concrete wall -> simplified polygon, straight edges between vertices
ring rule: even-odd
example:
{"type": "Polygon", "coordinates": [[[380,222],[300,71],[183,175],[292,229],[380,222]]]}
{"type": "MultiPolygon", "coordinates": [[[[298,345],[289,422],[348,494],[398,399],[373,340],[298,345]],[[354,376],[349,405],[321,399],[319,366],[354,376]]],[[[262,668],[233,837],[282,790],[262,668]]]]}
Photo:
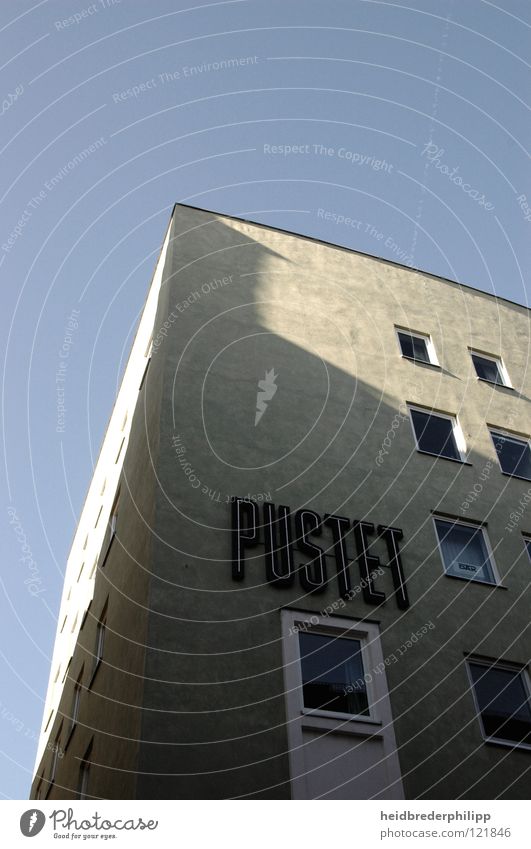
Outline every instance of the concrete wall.
{"type": "MultiPolygon", "coordinates": [[[[523,597],[531,568],[520,533],[531,528],[529,516],[510,534],[504,528],[530,483],[502,476],[485,422],[527,434],[531,385],[525,366],[530,337],[529,311],[479,292],[352,252],[230,218],[176,206],[153,334],[154,345],[147,390],[156,392],[153,403],[137,408],[124,470],[133,496],[124,519],[128,549],[113,562],[116,590],[101,576],[96,583],[95,612],[109,592],[117,634],[105,660],[122,669],[118,677],[99,671],[103,699],[91,693],[86,722],[109,733],[97,754],[102,760],[96,796],[123,798],[124,790],[139,798],[291,798],[280,610],[287,608],[319,613],[332,604],[336,616],[379,624],[382,657],[389,657],[415,632],[430,622],[434,626],[386,672],[404,792],[408,798],[524,798],[529,753],[484,743],[466,675],[465,652],[526,663],[530,649],[523,637],[529,614],[523,597]],[[395,603],[390,569],[378,579],[377,588],[387,594],[384,604],[367,605],[362,593],[340,606],[330,537],[324,536],[330,582],[322,595],[308,595],[298,582],[282,589],[266,582],[263,543],[248,552],[244,581],[231,580],[231,496],[248,496],[276,503],[403,529],[402,557],[411,606],[403,611],[395,603]],[[503,586],[493,587],[446,577],[438,553],[431,510],[485,522],[503,586]],[[417,453],[409,421],[400,415],[407,401],[458,415],[468,445],[467,465],[417,453]],[[400,357],[394,324],[432,335],[441,367],[423,366],[400,357]],[[476,379],[467,346],[503,356],[516,391],[491,386],[476,379]],[[273,368],[277,390],[255,426],[258,382],[273,368]],[[464,512],[461,506],[487,467],[480,497],[464,512]],[[113,768],[135,769],[139,776],[126,779],[113,768]],[[135,706],[125,710],[127,734],[122,729],[122,700],[135,706]],[[121,737],[142,740],[138,751],[121,737]],[[390,432],[388,454],[378,454],[390,432]],[[144,662],[144,682],[134,677],[144,662]],[[130,586],[132,601],[120,594],[130,586]]],[[[353,587],[361,581],[352,535],[347,541],[353,587]]],[[[388,553],[380,540],[372,552],[386,562],[388,553]]],[[[297,552],[297,567],[306,559],[297,552]]]]}
{"type": "MultiPolygon", "coordinates": [[[[391,597],[393,586],[389,570],[378,583],[389,599],[379,607],[368,606],[360,594],[341,613],[380,622],[384,657],[429,621],[436,626],[387,673],[406,795],[487,797],[512,784],[509,795],[521,796],[529,754],[483,744],[464,666],[465,651],[525,662],[529,652],[522,635],[527,621],[521,597],[530,573],[520,534],[503,531],[510,512],[530,484],[501,476],[485,420],[526,433],[531,386],[524,367],[530,327],[527,310],[459,286],[357,254],[239,221],[177,206],[172,241],[172,274],[157,319],[160,327],[169,316],[173,329],[157,349],[165,367],[154,555],[142,740],[140,793],[147,797],[289,796],[278,608],[290,606],[318,612],[338,598],[335,579],[324,595],[309,597],[298,584],[281,590],[265,583],[263,547],[250,551],[245,580],[237,585],[230,576],[230,496],[252,493],[295,508],[303,507],[400,527],[404,532],[403,559],[412,607],[400,612],[391,597]],[[488,459],[493,469],[468,517],[486,521],[505,590],[445,577],[437,550],[430,510],[456,515],[488,459]],[[374,461],[396,415],[405,400],[458,414],[468,443],[470,466],[417,454],[409,421],[402,421],[382,466],[374,461]],[[432,335],[442,368],[421,367],[400,357],[394,328],[397,323],[432,335]],[[519,394],[477,382],[466,346],[503,355],[519,394]],[[279,387],[260,423],[254,427],[257,383],[273,367],[279,387]]],[[[360,579],[354,564],[353,582],[360,579]]]]}

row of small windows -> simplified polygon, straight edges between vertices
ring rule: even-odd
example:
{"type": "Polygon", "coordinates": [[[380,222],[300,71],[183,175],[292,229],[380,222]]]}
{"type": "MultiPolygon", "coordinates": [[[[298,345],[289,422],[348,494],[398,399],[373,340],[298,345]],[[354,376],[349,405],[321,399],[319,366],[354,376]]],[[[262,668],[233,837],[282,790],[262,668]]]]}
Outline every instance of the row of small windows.
{"type": "MultiPolygon", "coordinates": [[[[456,417],[452,415],[409,405],[409,409],[417,450],[421,452],[461,462],[467,462],[466,443],[462,429],[456,417]]],[[[530,440],[489,426],[489,432],[496,451],[501,471],[509,476],[531,480],[531,449],[530,440]]]]}
{"type": "MultiPolygon", "coordinates": [[[[308,628],[303,621],[298,627],[298,635],[302,692],[302,709],[307,713],[316,713],[362,721],[371,719],[375,710],[374,700],[364,662],[365,640],[345,637],[343,628],[335,633],[320,633],[313,627],[308,628]]],[[[531,706],[529,677],[526,669],[518,665],[469,656],[466,662],[470,688],[485,740],[531,749],[531,706]]]]}
{"type": "MultiPolygon", "coordinates": [[[[58,762],[64,756],[64,752],[78,724],[79,713],[85,665],[83,664],[75,681],[73,691],[69,717],[61,723],[52,747],[52,758],[49,776],[47,777],[47,797],[56,778],[58,762]],[[64,731],[66,735],[63,750],[60,746],[64,731]]],[[[97,671],[101,665],[103,659],[107,621],[108,602],[106,602],[96,625],[96,635],[91,667],[90,679],[86,689],[90,689],[92,685],[97,671]]],[[[78,799],[88,798],[88,785],[90,766],[90,753],[92,746],[92,741],[80,764],[78,790],[78,799]]],[[[44,781],[44,776],[39,783],[36,794],[37,798],[41,798],[42,785],[44,781]]],[[[65,672],[64,682],[70,667],[70,662],[65,672]]],[[[52,713],[47,724],[48,728],[52,713]]]]}
{"type": "MultiPolygon", "coordinates": [[[[439,366],[435,348],[430,336],[404,329],[396,328],[400,349],[403,356],[416,362],[432,365],[439,366]]],[[[500,357],[482,352],[469,348],[470,355],[478,378],[489,383],[512,388],[508,373],[500,357]]]]}
{"type": "MultiPolygon", "coordinates": [[[[106,606],[97,624],[96,643],[93,659],[90,687],[103,658],[103,654],[106,626],[106,606]]],[[[120,488],[118,487],[109,520],[109,537],[102,560],[103,567],[116,534],[120,488]]],[[[81,682],[83,667],[74,688],[70,724],[67,741],[68,742],[77,724],[80,696],[82,687],[81,682]]],[[[87,792],[90,764],[90,754],[91,744],[80,764],[79,798],[87,798],[87,792]]],[[[53,749],[53,755],[50,776],[48,780],[48,792],[55,779],[60,748],[59,743],[62,732],[61,724],[53,749]]],[[[151,338],[145,353],[146,362],[139,387],[139,392],[143,388],[151,360],[152,346],[151,338]]],[[[115,465],[119,461],[125,441],[125,435],[121,441],[115,461],[115,465]]],[[[92,578],[101,555],[101,551],[93,565],[89,577],[92,578]]],[[[128,420],[128,411],[126,411],[121,427],[123,433],[128,420]]],[[[102,512],[103,504],[99,510],[94,527],[97,527],[102,512]]],[[[107,481],[105,477],[102,486],[100,496],[105,492],[107,481]]],[[[36,792],[39,799],[43,780],[42,779],[36,792]]],[[[54,712],[52,710],[46,725],[45,732],[48,727],[54,712]]],[[[60,632],[63,632],[68,616],[65,616],[60,632]]],[[[84,540],[83,550],[88,546],[88,534],[84,540]]],[[[69,664],[66,669],[63,679],[63,684],[69,671],[69,664]]],[[[59,666],[54,682],[57,682],[60,670],[59,666]]],[[[78,577],[78,582],[84,566],[83,562],[78,577]]],[[[77,623],[76,617],[72,631],[77,623]]]]}

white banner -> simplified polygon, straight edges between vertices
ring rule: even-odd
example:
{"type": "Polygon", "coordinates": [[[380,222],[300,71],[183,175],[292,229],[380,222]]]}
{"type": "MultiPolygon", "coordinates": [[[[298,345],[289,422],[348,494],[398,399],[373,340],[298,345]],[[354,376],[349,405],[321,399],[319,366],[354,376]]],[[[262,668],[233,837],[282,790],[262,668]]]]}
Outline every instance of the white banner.
{"type": "Polygon", "coordinates": [[[333,842],[362,848],[402,845],[407,847],[484,845],[522,849],[530,847],[528,805],[518,801],[414,802],[334,801],[331,808],[315,802],[244,801],[108,801],[40,802],[33,808],[28,801],[2,801],[2,844],[8,848],[23,846],[46,847],[66,843],[101,845],[102,841],[117,847],[137,846],[216,847],[229,844],[236,849],[271,849],[272,845],[283,849],[304,844],[326,847],[333,842]]]}

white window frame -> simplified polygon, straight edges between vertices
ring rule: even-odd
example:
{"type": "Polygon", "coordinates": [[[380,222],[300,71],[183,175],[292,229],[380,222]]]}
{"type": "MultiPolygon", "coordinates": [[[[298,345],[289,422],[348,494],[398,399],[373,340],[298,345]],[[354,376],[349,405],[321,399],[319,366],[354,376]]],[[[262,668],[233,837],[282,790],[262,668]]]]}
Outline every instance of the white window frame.
{"type": "Polygon", "coordinates": [[[430,365],[440,367],[434,344],[430,335],[418,332],[405,327],[395,325],[395,330],[397,342],[401,358],[423,365],[430,365]],[[408,356],[403,353],[399,336],[399,333],[407,334],[415,338],[423,340],[426,344],[426,347],[429,360],[428,362],[420,361],[408,356]]]}
{"type": "Polygon", "coordinates": [[[493,445],[496,457],[502,474],[512,478],[515,478],[521,480],[531,480],[531,478],[524,477],[520,475],[516,475],[505,471],[502,466],[499,453],[498,452],[495,445],[495,438],[494,434],[497,433],[505,439],[509,441],[517,442],[522,444],[526,444],[531,454],[531,440],[529,437],[509,432],[500,427],[496,427],[492,425],[488,425],[489,432],[493,445]]]}
{"type": "Polygon", "coordinates": [[[501,582],[487,531],[483,525],[477,523],[439,514],[432,514],[434,532],[439,554],[445,575],[449,577],[469,582],[478,583],[493,587],[501,585],[501,582]],[[436,524],[437,520],[448,523],[465,526],[481,530],[494,580],[495,581],[487,581],[480,578],[468,577],[448,572],[445,559],[436,524]]]}
{"type": "MultiPolygon", "coordinates": [[[[376,701],[371,682],[365,683],[368,705],[368,714],[354,714],[319,708],[308,708],[304,706],[304,700],[302,670],[302,658],[300,652],[300,640],[297,639],[300,683],[301,715],[334,718],[345,720],[354,720],[358,722],[378,722],[375,712],[374,702],[376,701]]],[[[341,631],[336,628],[327,627],[326,624],[321,626],[312,626],[300,628],[300,632],[324,636],[332,636],[341,639],[349,639],[359,642],[361,658],[364,676],[367,674],[370,661],[367,645],[367,632],[349,629],[348,633],[344,633],[344,625],[341,631]]]]}
{"type": "Polygon", "coordinates": [[[526,667],[501,661],[490,661],[484,658],[471,655],[467,655],[466,660],[466,665],[467,673],[474,701],[475,708],[483,740],[486,742],[493,743],[511,748],[523,749],[531,751],[531,745],[526,743],[520,743],[502,738],[487,736],[484,729],[481,713],[470,668],[470,664],[474,664],[483,666],[488,669],[495,667],[511,672],[519,674],[521,676],[528,701],[531,702],[531,684],[528,670],[526,667]]]}
{"type": "Polygon", "coordinates": [[[304,748],[308,733],[311,737],[315,732],[336,735],[346,740],[346,748],[376,738],[382,741],[386,755],[386,769],[389,783],[396,791],[392,798],[404,799],[386,672],[386,665],[382,650],[379,624],[336,616],[323,616],[312,612],[283,608],[281,612],[283,666],[292,798],[297,799],[307,799],[304,748]],[[342,714],[338,712],[304,708],[300,655],[299,636],[295,628],[345,638],[353,638],[360,641],[364,674],[368,679],[366,684],[369,710],[369,715],[342,714]],[[348,735],[352,735],[353,743],[348,740],[348,735]]]}
{"type": "Polygon", "coordinates": [[[468,348],[469,351],[473,368],[475,373],[476,379],[494,386],[504,386],[507,388],[513,388],[509,375],[502,358],[499,356],[487,353],[473,348],[468,348]],[[493,362],[497,364],[502,381],[502,383],[496,383],[485,378],[480,377],[477,373],[475,365],[472,359],[472,355],[475,355],[489,361],[493,362]]]}
{"type": "Polygon", "coordinates": [[[467,455],[467,447],[465,437],[457,416],[455,415],[409,403],[407,403],[407,407],[410,414],[409,418],[415,442],[416,449],[419,453],[452,461],[465,463],[468,462],[467,455]],[[420,448],[411,411],[416,411],[431,416],[449,420],[452,424],[452,430],[458,453],[460,458],[454,458],[428,451],[420,448]]]}
{"type": "Polygon", "coordinates": [[[297,713],[307,719],[320,717],[335,720],[342,720],[341,725],[344,726],[344,721],[372,725],[381,723],[378,708],[378,700],[375,693],[374,682],[375,677],[374,672],[367,676],[380,660],[374,647],[379,643],[379,627],[373,623],[366,623],[329,616],[320,616],[306,612],[282,610],[284,635],[296,637],[291,644],[289,655],[286,657],[293,686],[291,695],[297,699],[297,713]],[[301,657],[300,652],[299,631],[359,641],[362,661],[365,676],[369,677],[366,687],[369,715],[361,715],[318,709],[306,708],[304,704],[301,657]]]}

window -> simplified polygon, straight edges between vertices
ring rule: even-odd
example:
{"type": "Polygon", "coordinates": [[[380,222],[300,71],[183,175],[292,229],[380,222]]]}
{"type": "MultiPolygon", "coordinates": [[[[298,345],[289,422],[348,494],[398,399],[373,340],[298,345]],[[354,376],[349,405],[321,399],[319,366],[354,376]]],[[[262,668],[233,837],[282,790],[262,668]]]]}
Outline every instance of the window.
{"type": "Polygon", "coordinates": [[[489,548],[486,533],[481,526],[459,521],[434,518],[442,560],[447,575],[492,584],[498,584],[493,558],[489,548]]]}
{"type": "Polygon", "coordinates": [[[526,671],[506,665],[478,660],[469,660],[468,666],[477,709],[480,716],[483,733],[487,740],[523,745],[531,748],[531,705],[526,671]]]}
{"type": "Polygon", "coordinates": [[[52,761],[49,782],[52,783],[55,781],[57,769],[57,764],[60,747],[60,739],[62,728],[62,723],[55,738],[53,747],[52,748],[52,761]]]}
{"type": "MultiPolygon", "coordinates": [[[[103,558],[102,557],[101,567],[102,569],[105,565],[111,546],[116,535],[117,519],[119,510],[120,488],[118,488],[109,519],[109,537],[103,558]]],[[[91,574],[91,578],[94,571],[94,566],[91,574]]]]}
{"type": "Polygon", "coordinates": [[[105,635],[106,625],[105,620],[98,622],[97,627],[96,641],[95,658],[95,667],[102,661],[103,656],[105,635]]]}
{"type": "MultiPolygon", "coordinates": [[[[45,733],[47,731],[50,724],[50,722],[53,716],[54,711],[52,710],[49,715],[44,730],[45,733]]],[[[56,682],[59,674],[60,666],[58,669],[54,684],[56,682]]]]}
{"type": "Polygon", "coordinates": [[[508,374],[500,358],[493,356],[478,353],[471,350],[471,356],[476,372],[478,378],[484,381],[499,385],[507,386],[511,386],[508,374]]]}
{"type": "Polygon", "coordinates": [[[524,541],[528,555],[531,561],[531,537],[524,537],[524,541]]]}
{"type": "Polygon", "coordinates": [[[77,723],[79,712],[80,701],[81,695],[81,688],[82,670],[74,686],[72,701],[71,714],[71,724],[70,731],[74,731],[73,730],[77,723]]]}
{"type": "Polygon", "coordinates": [[[455,417],[440,413],[410,407],[410,414],[418,451],[458,461],[465,461],[466,455],[466,448],[464,437],[455,417]]]}
{"type": "Polygon", "coordinates": [[[92,740],[80,763],[78,787],[78,799],[84,799],[89,798],[88,788],[89,784],[90,768],[90,759],[92,752],[92,740]]]}
{"type": "Polygon", "coordinates": [[[93,663],[93,670],[92,675],[93,677],[103,658],[105,637],[107,612],[107,603],[106,603],[96,627],[96,639],[93,663]]]}
{"type": "Polygon", "coordinates": [[[125,437],[123,437],[115,460],[115,464],[119,462],[118,461],[121,455],[122,449],[124,445],[125,441],[125,437]]]}
{"type": "Polygon", "coordinates": [[[110,524],[111,540],[115,536],[119,506],[120,490],[118,488],[112,508],[111,513],[110,520],[110,524]]]}
{"type": "Polygon", "coordinates": [[[291,777],[291,794],[293,799],[338,798],[367,798],[368,794],[377,794],[379,799],[402,798],[403,793],[387,679],[387,672],[378,624],[345,616],[284,608],[280,611],[287,745],[291,777]]]}
{"type": "Polygon", "coordinates": [[[425,335],[414,333],[409,330],[396,329],[402,356],[406,358],[414,360],[416,362],[426,363],[434,365],[438,365],[434,347],[430,337],[425,335]]]}
{"type": "Polygon", "coordinates": [[[529,440],[515,437],[496,431],[490,431],[491,435],[498,457],[501,469],[504,473],[509,475],[527,479],[531,479],[531,454],[529,440]]]}
{"type": "Polygon", "coordinates": [[[302,678],[303,702],[305,708],[322,710],[354,715],[369,716],[369,711],[360,640],[317,633],[299,632],[299,642],[302,678]]]}
{"type": "Polygon", "coordinates": [[[148,371],[151,360],[151,349],[148,357],[143,374],[139,386],[139,391],[141,391],[144,385],[148,371]]]}

